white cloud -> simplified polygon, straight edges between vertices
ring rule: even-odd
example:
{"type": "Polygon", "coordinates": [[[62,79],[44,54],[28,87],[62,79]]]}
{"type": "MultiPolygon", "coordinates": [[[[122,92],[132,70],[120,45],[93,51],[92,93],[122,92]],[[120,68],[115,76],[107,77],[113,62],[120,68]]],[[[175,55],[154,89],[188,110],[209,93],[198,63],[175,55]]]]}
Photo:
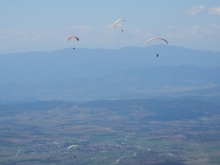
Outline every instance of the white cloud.
{"type": "Polygon", "coordinates": [[[205,11],[205,7],[201,5],[199,6],[194,6],[191,8],[185,11],[186,14],[189,15],[193,15],[191,16],[199,14],[205,11]]]}
{"type": "Polygon", "coordinates": [[[215,7],[211,8],[208,9],[208,13],[212,15],[220,15],[220,5],[219,7],[215,7]]]}
{"type": "Polygon", "coordinates": [[[211,38],[214,40],[219,40],[220,36],[220,25],[212,24],[211,25],[203,26],[189,26],[175,27],[171,27],[167,28],[163,31],[161,32],[169,34],[168,36],[169,38],[182,39],[188,39],[192,40],[197,41],[202,38],[203,39],[211,38]]]}
{"type": "MultiPolygon", "coordinates": [[[[119,48],[127,46],[138,46],[142,47],[147,46],[146,43],[150,38],[155,37],[162,37],[167,39],[171,45],[178,45],[178,43],[187,43],[181,46],[187,47],[191,46],[190,44],[198,45],[202,43],[206,45],[213,45],[213,43],[220,43],[220,25],[214,24],[205,26],[170,26],[157,28],[153,27],[138,29],[140,28],[131,28],[126,26],[122,26],[118,28],[111,28],[111,26],[105,26],[96,28],[88,26],[79,26],[69,27],[47,31],[10,30],[0,29],[0,46],[1,54],[3,49],[7,52],[29,51],[49,50],[48,51],[66,48],[75,47],[98,48],[119,48]],[[72,35],[75,35],[80,38],[80,42],[73,40],[68,43],[67,38],[72,35]],[[124,32],[121,32],[121,28],[123,28],[124,32]]],[[[218,48],[219,51],[219,45],[218,48]]]]}
{"type": "Polygon", "coordinates": [[[185,11],[185,14],[192,16],[197,15],[203,13],[209,14],[212,15],[220,15],[220,6],[218,7],[207,8],[201,5],[199,6],[194,6],[191,8],[185,11]]]}

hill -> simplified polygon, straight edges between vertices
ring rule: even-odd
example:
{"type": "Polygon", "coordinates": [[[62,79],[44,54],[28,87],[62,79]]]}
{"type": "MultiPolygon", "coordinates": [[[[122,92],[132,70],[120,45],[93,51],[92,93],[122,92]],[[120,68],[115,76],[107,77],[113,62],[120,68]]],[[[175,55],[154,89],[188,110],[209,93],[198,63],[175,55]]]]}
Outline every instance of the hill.
{"type": "Polygon", "coordinates": [[[220,67],[220,52],[203,51],[187,49],[186,48],[163,45],[157,45],[142,48],[134,47],[127,47],[115,50],[111,49],[89,49],[81,48],[74,50],[70,49],[66,49],[49,52],[31,52],[12,54],[0,55],[0,75],[1,83],[4,82],[8,83],[10,82],[14,83],[21,82],[21,83],[28,82],[40,82],[51,81],[75,78],[81,78],[98,76],[131,69],[142,69],[151,66],[169,66],[190,65],[194,65],[204,67],[220,67]],[[159,58],[155,57],[159,52],[159,58]]]}
{"type": "Polygon", "coordinates": [[[115,50],[101,49],[67,49],[50,52],[32,52],[13,54],[1,55],[0,58],[0,92],[0,103],[19,101],[55,100],[74,101],[84,101],[105,99],[126,98],[143,98],[178,97],[207,97],[215,100],[219,100],[220,90],[219,91],[220,81],[220,52],[214,52],[194,50],[178,47],[161,45],[142,48],[130,47],[115,50]],[[160,57],[155,57],[158,52],[160,57]]]}

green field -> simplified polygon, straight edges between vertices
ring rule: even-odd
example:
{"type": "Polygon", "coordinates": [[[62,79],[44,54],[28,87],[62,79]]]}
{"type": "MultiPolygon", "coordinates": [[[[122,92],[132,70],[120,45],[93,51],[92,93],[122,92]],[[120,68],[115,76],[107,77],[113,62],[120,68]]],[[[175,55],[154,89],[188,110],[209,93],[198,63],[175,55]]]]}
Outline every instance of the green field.
{"type": "MultiPolygon", "coordinates": [[[[104,165],[117,164],[128,164],[177,165],[215,165],[220,164],[220,115],[216,113],[207,115],[198,113],[198,115],[192,118],[180,117],[176,115],[176,119],[161,118],[159,111],[152,106],[147,108],[140,103],[131,104],[123,101],[114,106],[111,104],[103,105],[96,103],[96,105],[87,105],[83,104],[66,107],[60,106],[46,108],[43,106],[36,110],[26,108],[12,108],[6,113],[0,110],[0,164],[5,165],[17,165],[34,164],[53,165],[60,164],[95,165],[100,164],[104,165]],[[158,114],[159,119],[150,117],[148,120],[149,114],[158,114]],[[76,145],[79,147],[73,147],[67,150],[70,145],[76,145]]],[[[169,103],[163,102],[163,107],[170,108],[174,108],[173,104],[169,103]]],[[[176,108],[178,111],[178,105],[174,104],[176,108]]],[[[195,112],[196,106],[192,106],[195,112]]]]}

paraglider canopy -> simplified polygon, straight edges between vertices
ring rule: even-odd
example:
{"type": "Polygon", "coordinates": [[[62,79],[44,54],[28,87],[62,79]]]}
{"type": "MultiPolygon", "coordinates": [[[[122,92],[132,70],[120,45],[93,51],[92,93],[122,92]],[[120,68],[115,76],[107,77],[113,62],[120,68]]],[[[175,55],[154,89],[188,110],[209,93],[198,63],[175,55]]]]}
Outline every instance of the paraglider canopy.
{"type": "Polygon", "coordinates": [[[167,40],[166,40],[163,38],[150,38],[152,39],[148,40],[147,44],[149,44],[151,41],[156,40],[162,40],[166,42],[168,44],[167,40]]]}
{"type": "Polygon", "coordinates": [[[69,42],[71,40],[69,39],[75,38],[78,42],[79,40],[79,38],[75,36],[70,36],[68,39],[69,42]]]}
{"type": "Polygon", "coordinates": [[[77,145],[72,145],[68,147],[67,150],[67,151],[72,148],[81,148],[77,145]]]}
{"type": "Polygon", "coordinates": [[[112,25],[115,27],[116,27],[118,23],[122,21],[127,22],[123,19],[119,19],[112,25]]]}

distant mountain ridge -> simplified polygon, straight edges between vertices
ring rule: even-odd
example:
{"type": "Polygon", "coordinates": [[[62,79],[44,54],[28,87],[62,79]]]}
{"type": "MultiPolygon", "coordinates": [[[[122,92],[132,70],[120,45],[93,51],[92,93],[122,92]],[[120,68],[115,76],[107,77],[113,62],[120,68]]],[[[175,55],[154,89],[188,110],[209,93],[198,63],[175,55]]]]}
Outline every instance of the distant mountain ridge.
{"type": "Polygon", "coordinates": [[[219,100],[220,92],[220,52],[200,51],[165,45],[157,45],[143,48],[129,47],[115,50],[103,49],[67,49],[50,52],[31,52],[14,54],[0,55],[0,102],[27,101],[51,100],[84,101],[105,99],[126,98],[124,99],[135,98],[175,97],[177,96],[185,97],[197,96],[212,97],[216,100],[219,100]],[[158,52],[160,57],[155,57],[158,52]]]}
{"type": "Polygon", "coordinates": [[[172,66],[150,67],[142,69],[135,69],[112,73],[101,76],[82,78],[75,78],[56,81],[29,83],[2,83],[0,87],[1,94],[0,96],[0,100],[18,100],[22,101],[29,100],[56,100],[79,101],[84,101],[105,99],[126,98],[147,98],[179,96],[209,96],[220,97],[220,67],[215,67],[205,68],[196,66],[186,65],[181,66],[172,66]]]}
{"type": "Polygon", "coordinates": [[[0,75],[1,83],[27,83],[55,81],[60,80],[76,78],[82,78],[98,76],[126,70],[141,69],[152,66],[168,66],[191,65],[206,67],[220,67],[220,52],[203,51],[188,49],[180,47],[163,45],[157,45],[155,46],[150,46],[142,48],[134,47],[127,47],[119,49],[91,49],[79,48],[74,50],[72,49],[66,49],[49,52],[31,52],[12,54],[0,55],[0,75]],[[160,54],[157,59],[156,54],[160,54]]]}

